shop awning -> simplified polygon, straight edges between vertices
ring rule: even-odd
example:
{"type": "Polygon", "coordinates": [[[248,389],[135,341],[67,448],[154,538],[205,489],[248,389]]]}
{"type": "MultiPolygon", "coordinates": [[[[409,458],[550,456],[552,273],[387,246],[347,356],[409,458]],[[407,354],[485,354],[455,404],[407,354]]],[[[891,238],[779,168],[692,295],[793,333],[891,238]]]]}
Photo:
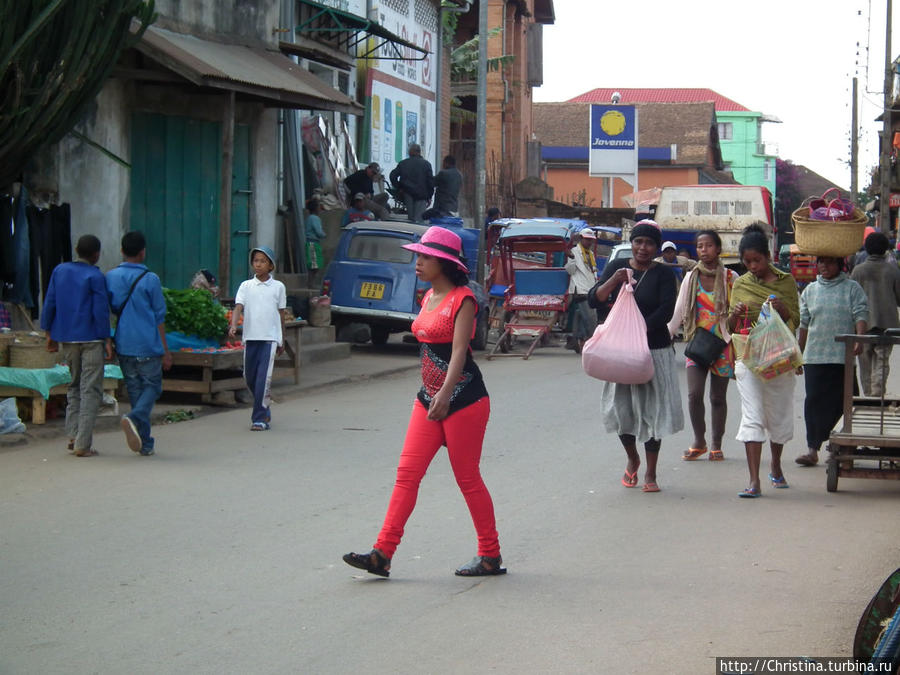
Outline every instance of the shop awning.
{"type": "Polygon", "coordinates": [[[150,26],[136,47],[141,52],[173,72],[198,86],[234,91],[240,96],[261,101],[267,106],[284,108],[326,110],[362,115],[365,109],[348,96],[329,86],[278,51],[240,45],[219,43],[150,26]]]}
{"type": "Polygon", "coordinates": [[[421,60],[427,57],[430,51],[392,33],[380,24],[365,17],[321,4],[312,0],[299,0],[300,23],[294,31],[301,37],[323,42],[349,54],[357,59],[421,60]]]}

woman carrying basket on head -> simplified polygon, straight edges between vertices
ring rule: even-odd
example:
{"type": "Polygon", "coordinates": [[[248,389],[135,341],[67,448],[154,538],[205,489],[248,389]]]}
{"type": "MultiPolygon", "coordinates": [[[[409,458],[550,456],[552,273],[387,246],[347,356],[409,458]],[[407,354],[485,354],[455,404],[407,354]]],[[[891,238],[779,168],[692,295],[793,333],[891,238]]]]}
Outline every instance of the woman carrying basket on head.
{"type": "Polygon", "coordinates": [[[704,397],[707,378],[710,384],[711,430],[709,461],[723,461],[722,443],[727,413],[726,395],[729,379],[734,377],[734,350],[727,324],[728,306],[732,287],[738,276],[736,272],[725,268],[720,259],[722,247],[720,235],[712,230],[701,230],[696,237],[696,245],[699,261],[696,267],[687,274],[681,286],[673,317],[668,326],[670,334],[674,336],[683,327],[685,341],[689,346],[702,329],[719,339],[710,343],[725,346],[708,364],[702,364],[688,357],[685,362],[688,391],[688,410],[694,436],[693,443],[681,458],[686,461],[695,461],[707,453],[704,397]]]}
{"type": "MultiPolygon", "coordinates": [[[[735,376],[741,397],[742,415],[736,440],[744,442],[750,477],[750,485],[739,493],[739,497],[756,498],[761,496],[759,475],[762,447],[768,435],[771,448],[771,460],[769,478],[774,488],[789,488],[782,469],[781,460],[784,444],[793,438],[793,395],[795,374],[792,370],[767,380],[758,377],[741,360],[735,365],[735,376]]],[[[793,333],[799,324],[799,300],[796,282],[792,276],[777,269],[771,263],[769,237],[762,226],[755,224],[747,227],[739,244],[739,252],[742,262],[748,271],[734,282],[729,317],[729,329],[733,332],[745,324],[755,323],[765,302],[771,297],[771,305],[793,333]]]]}

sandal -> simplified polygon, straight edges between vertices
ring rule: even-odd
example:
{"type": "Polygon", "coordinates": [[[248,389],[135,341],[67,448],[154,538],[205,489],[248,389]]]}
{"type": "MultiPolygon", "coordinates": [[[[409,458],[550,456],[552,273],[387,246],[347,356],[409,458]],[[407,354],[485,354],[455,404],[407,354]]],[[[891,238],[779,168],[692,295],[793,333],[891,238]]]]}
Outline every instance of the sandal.
{"type": "Polygon", "coordinates": [[[767,476],[771,482],[773,487],[782,489],[791,487],[787,484],[786,479],[783,475],[780,477],[775,477],[771,473],[767,476]]]}
{"type": "Polygon", "coordinates": [[[467,577],[482,576],[502,575],[507,573],[507,569],[502,567],[502,557],[475,556],[469,563],[462,566],[455,571],[455,575],[467,577]]]}
{"type": "Polygon", "coordinates": [[[660,488],[656,482],[647,482],[642,487],[642,492],[649,493],[660,492],[660,488]]]}
{"type": "Polygon", "coordinates": [[[682,459],[685,461],[693,461],[698,459],[707,452],[707,448],[690,448],[683,454],[682,459]]]}
{"type": "Polygon", "coordinates": [[[799,465],[808,467],[815,466],[818,462],[818,457],[814,457],[808,453],[799,456],[795,459],[795,463],[799,465]]]}
{"type": "Polygon", "coordinates": [[[626,468],[623,476],[621,480],[622,485],[627,488],[633,488],[637,486],[638,479],[637,474],[637,468],[633,473],[629,473],[626,468]]]}
{"type": "Polygon", "coordinates": [[[385,557],[376,549],[372,549],[370,553],[366,554],[348,553],[342,557],[343,561],[349,565],[356,568],[366,570],[368,573],[384,577],[389,577],[391,559],[385,557]]]}
{"type": "Polygon", "coordinates": [[[723,450],[711,450],[709,454],[708,461],[723,461],[724,459],[723,450]]]}
{"type": "Polygon", "coordinates": [[[73,451],[74,456],[79,457],[90,457],[97,456],[99,453],[94,449],[84,449],[82,450],[77,450],[73,451]]]}
{"type": "Polygon", "coordinates": [[[738,493],[738,496],[742,498],[758,498],[762,496],[759,488],[753,487],[748,487],[738,493]]]}
{"type": "Polygon", "coordinates": [[[250,429],[252,431],[265,431],[270,429],[270,426],[268,422],[252,422],[250,429]]]}

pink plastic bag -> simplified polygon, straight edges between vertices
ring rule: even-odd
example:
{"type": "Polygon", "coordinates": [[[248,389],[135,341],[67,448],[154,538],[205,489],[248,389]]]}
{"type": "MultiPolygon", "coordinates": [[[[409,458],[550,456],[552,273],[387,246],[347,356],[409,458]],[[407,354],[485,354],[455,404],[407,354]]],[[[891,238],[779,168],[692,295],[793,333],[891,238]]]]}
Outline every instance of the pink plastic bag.
{"type": "Polygon", "coordinates": [[[585,371],[589,376],[602,380],[622,384],[640,384],[648,382],[654,376],[654,367],[647,340],[646,324],[634,298],[632,270],[628,269],[628,281],[624,282],[605,322],[597,327],[592,337],[585,342],[582,352],[582,364],[585,371]]]}

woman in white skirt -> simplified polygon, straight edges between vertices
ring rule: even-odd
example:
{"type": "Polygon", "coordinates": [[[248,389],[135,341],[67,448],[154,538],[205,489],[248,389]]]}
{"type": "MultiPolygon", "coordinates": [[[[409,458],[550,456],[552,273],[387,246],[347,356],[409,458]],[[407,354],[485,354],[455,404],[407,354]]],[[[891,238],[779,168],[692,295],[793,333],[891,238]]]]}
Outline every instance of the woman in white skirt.
{"type": "MultiPolygon", "coordinates": [[[[741,398],[742,414],[737,440],[744,442],[750,480],[748,487],[738,493],[741,498],[757,498],[761,496],[760,471],[762,448],[768,436],[771,450],[771,460],[768,478],[773,488],[789,488],[781,464],[783,446],[793,438],[793,393],[796,374],[792,370],[765,381],[751,372],[741,360],[735,365],[735,375],[741,398]]],[[[729,321],[731,332],[735,333],[743,323],[754,324],[766,299],[771,298],[771,304],[793,333],[799,324],[799,298],[796,283],[792,276],[777,269],[771,263],[768,234],[758,225],[750,225],[745,230],[739,245],[741,261],[748,271],[733,283],[729,321]]]]}
{"type": "Polygon", "coordinates": [[[676,370],[674,350],[667,325],[673,314],[676,298],[676,279],[671,269],[654,261],[662,243],[660,229],[653,220],[641,220],[631,231],[632,259],[612,261],[605,269],[599,282],[589,293],[590,306],[597,307],[613,302],[623,282],[627,280],[627,268],[631,269],[635,280],[634,297],[647,325],[647,340],[654,366],[654,377],[648,382],[637,386],[604,382],[600,407],[605,429],[618,435],[627,455],[627,465],[621,481],[626,488],[636,488],[641,460],[637,448],[638,441],[644,444],[646,462],[642,492],[659,492],[657,477],[657,462],[662,438],[682,430],[684,422],[676,370]]]}

